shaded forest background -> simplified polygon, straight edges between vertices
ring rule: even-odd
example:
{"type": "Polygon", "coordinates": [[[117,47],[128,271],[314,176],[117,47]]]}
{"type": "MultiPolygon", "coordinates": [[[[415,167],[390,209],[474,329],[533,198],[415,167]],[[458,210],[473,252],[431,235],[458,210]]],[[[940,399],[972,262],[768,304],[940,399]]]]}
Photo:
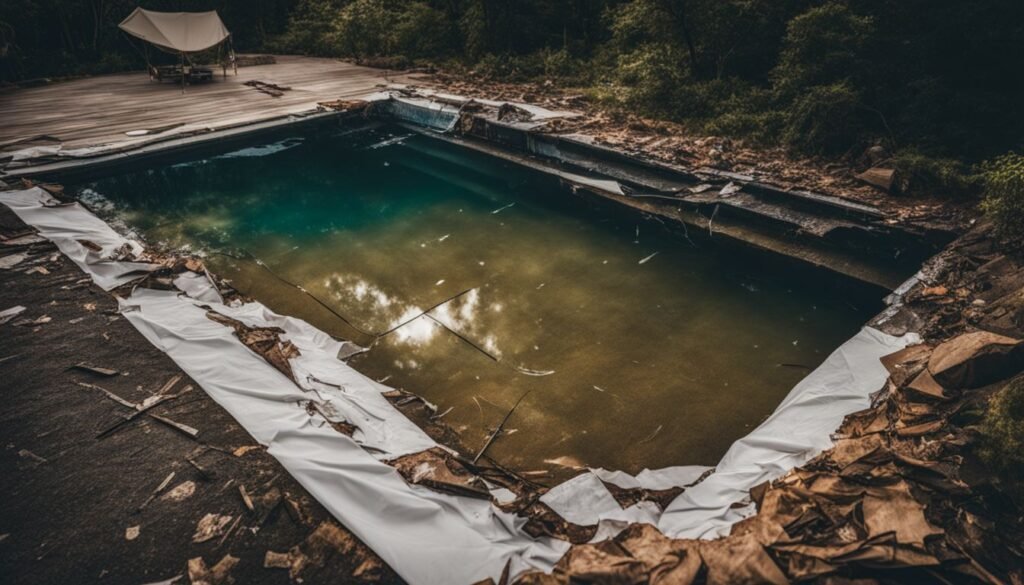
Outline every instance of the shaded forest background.
{"type": "MultiPolygon", "coordinates": [[[[741,137],[767,144],[783,144],[800,153],[856,156],[872,145],[882,145],[919,187],[957,192],[970,190],[978,174],[971,171],[973,164],[1020,148],[1024,139],[1024,2],[1018,0],[953,1],[949,0],[447,0],[151,0],[140,4],[154,10],[218,10],[234,37],[235,49],[351,58],[393,68],[434,65],[451,72],[506,81],[542,81],[577,90],[604,104],[683,123],[697,132],[741,137]]],[[[139,2],[124,0],[4,0],[0,5],[0,74],[5,81],[141,69],[141,52],[115,27],[139,2]]]]}

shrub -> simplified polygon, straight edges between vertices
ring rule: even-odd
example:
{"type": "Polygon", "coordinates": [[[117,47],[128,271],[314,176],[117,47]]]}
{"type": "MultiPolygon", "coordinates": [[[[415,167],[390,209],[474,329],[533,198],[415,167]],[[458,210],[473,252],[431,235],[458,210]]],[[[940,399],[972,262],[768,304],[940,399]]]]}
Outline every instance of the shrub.
{"type": "Polygon", "coordinates": [[[872,18],[855,15],[845,4],[831,2],[811,9],[792,19],[788,24],[782,52],[778,64],[773,71],[772,76],[780,92],[792,95],[812,86],[828,86],[858,77],[871,68],[864,55],[870,42],[874,27],[872,18]]]}
{"type": "Polygon", "coordinates": [[[835,84],[811,87],[802,92],[785,112],[785,121],[782,133],[782,139],[785,144],[799,151],[812,154],[834,154],[846,152],[859,140],[863,126],[861,118],[863,112],[859,109],[860,101],[859,95],[848,83],[841,82],[835,84]]]}
{"type": "Polygon", "coordinates": [[[387,8],[383,0],[355,0],[342,8],[332,22],[333,32],[329,35],[331,44],[340,54],[359,57],[391,54],[393,47],[391,34],[394,29],[396,18],[387,8]]]}
{"type": "Polygon", "coordinates": [[[574,59],[567,49],[564,48],[556,51],[546,48],[540,51],[539,55],[542,62],[545,77],[549,78],[555,78],[563,80],[577,80],[580,76],[582,72],[582,68],[578,60],[574,59]]]}
{"type": "Polygon", "coordinates": [[[993,397],[980,428],[982,438],[979,448],[979,456],[998,476],[1009,494],[1024,505],[1024,377],[1018,375],[993,397]]]}
{"type": "MultiPolygon", "coordinates": [[[[999,236],[1019,243],[1024,240],[1024,156],[1012,152],[982,164],[982,171],[985,197],[982,206],[985,212],[993,219],[996,231],[999,236]]],[[[1019,393],[1024,397],[1024,388],[1019,393]]],[[[1022,404],[1024,404],[1024,398],[1020,398],[1022,404]]]]}
{"type": "Polygon", "coordinates": [[[778,145],[786,120],[785,113],[775,108],[773,96],[771,92],[762,88],[742,86],[734,84],[732,91],[728,96],[722,96],[716,108],[719,112],[705,124],[705,131],[710,134],[750,139],[761,144],[778,145]]]}
{"type": "Polygon", "coordinates": [[[906,149],[898,152],[893,158],[893,166],[896,170],[900,181],[900,189],[905,192],[926,195],[936,195],[962,198],[972,196],[979,189],[979,177],[971,172],[967,165],[954,159],[932,157],[913,149],[906,149]]]}
{"type": "Polygon", "coordinates": [[[452,53],[455,45],[455,26],[443,12],[432,7],[424,2],[412,2],[398,15],[394,30],[395,46],[396,51],[413,58],[439,58],[452,53]]]}
{"type": "Polygon", "coordinates": [[[690,81],[686,71],[681,64],[685,62],[684,54],[675,46],[662,43],[650,43],[619,57],[615,77],[622,90],[623,99],[628,104],[650,114],[675,116],[681,111],[685,112],[689,107],[675,102],[680,92],[690,81]]]}

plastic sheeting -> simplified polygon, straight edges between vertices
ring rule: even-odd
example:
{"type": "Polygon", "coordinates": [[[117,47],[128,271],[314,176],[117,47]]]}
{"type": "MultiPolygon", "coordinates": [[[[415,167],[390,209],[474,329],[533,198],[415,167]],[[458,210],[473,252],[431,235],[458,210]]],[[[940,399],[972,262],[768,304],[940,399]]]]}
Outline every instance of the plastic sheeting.
{"type": "MultiPolygon", "coordinates": [[[[203,274],[183,273],[173,281],[182,292],[138,289],[120,302],[123,314],[150,342],[164,351],[281,463],[319,501],[411,584],[470,583],[500,576],[507,563],[513,577],[527,570],[549,571],[570,545],[554,539],[529,537],[522,529],[525,519],[502,512],[487,501],[441,493],[408,483],[385,460],[438,446],[380,394],[390,389],[358,373],[338,358],[351,352],[351,344],[337,341],[302,320],[277,315],[258,302],[226,306],[214,285],[203,274]],[[295,383],[239,341],[232,330],[206,317],[208,308],[252,327],[279,327],[301,353],[290,361],[295,383]],[[351,438],[337,431],[328,422],[345,420],[359,427],[351,438]],[[321,414],[312,415],[302,406],[313,401],[321,414]]],[[[749,489],[805,462],[831,444],[830,435],[846,415],[869,405],[869,394],[881,388],[888,373],[877,359],[918,340],[913,334],[897,338],[867,327],[838,349],[794,389],[764,423],[730,448],[714,473],[676,498],[663,513],[648,501],[622,509],[602,483],[657,490],[690,485],[709,469],[698,465],[647,470],[635,476],[596,468],[550,490],[541,500],[572,523],[600,526],[595,540],[611,537],[630,523],[649,522],[674,537],[715,537],[751,512],[751,507],[737,509],[732,506],[749,499],[749,489]]],[[[54,243],[107,291],[154,266],[110,258],[127,245],[134,254],[142,247],[120,236],[79,204],[59,205],[41,188],[0,193],[0,200],[54,243]],[[85,239],[101,247],[99,254],[79,243],[85,239]]]]}
{"type": "Polygon", "coordinates": [[[716,471],[701,483],[685,491],[668,506],[658,523],[659,530],[671,537],[710,538],[727,534],[732,524],[752,514],[752,506],[735,510],[731,505],[746,500],[750,489],[764,482],[780,477],[791,469],[804,463],[832,445],[830,434],[839,426],[846,415],[870,406],[870,395],[882,388],[889,374],[879,359],[920,340],[916,334],[895,337],[865,326],[858,334],[843,344],[790,392],[769,418],[746,436],[733,444],[716,467],[716,471]]]}
{"type": "Polygon", "coordinates": [[[193,300],[173,291],[138,290],[121,304],[125,317],[152,343],[165,352],[279,461],[321,503],[411,584],[471,583],[489,577],[497,580],[507,562],[515,575],[528,569],[549,571],[569,545],[550,538],[534,539],[520,529],[526,520],[504,512],[483,500],[443,494],[407,483],[394,468],[379,460],[432,448],[437,445],[380,394],[389,389],[365,377],[336,358],[341,344],[303,321],[274,314],[257,302],[233,307],[193,300]],[[202,305],[252,326],[279,327],[302,354],[290,361],[301,388],[238,341],[232,330],[208,319],[202,305]],[[349,421],[360,428],[351,439],[309,413],[302,406],[311,399],[332,419],[349,421]]]}
{"type": "Polygon", "coordinates": [[[140,244],[119,235],[104,222],[78,203],[62,204],[39,186],[28,190],[0,192],[0,203],[6,204],[21,220],[37,229],[40,234],[56,244],[61,251],[92,277],[93,281],[104,290],[110,290],[156,268],[154,264],[120,261],[115,258],[124,250],[136,255],[144,251],[140,244]],[[90,244],[100,248],[95,250],[90,244]]]}

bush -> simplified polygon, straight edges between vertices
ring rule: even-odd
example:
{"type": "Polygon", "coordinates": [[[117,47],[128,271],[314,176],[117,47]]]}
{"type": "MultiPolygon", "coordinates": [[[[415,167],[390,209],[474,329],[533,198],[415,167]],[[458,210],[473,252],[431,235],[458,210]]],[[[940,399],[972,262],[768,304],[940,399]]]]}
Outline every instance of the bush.
{"type": "Polygon", "coordinates": [[[859,94],[848,83],[843,82],[834,84],[809,88],[796,98],[785,112],[785,121],[781,140],[788,146],[802,152],[812,154],[836,154],[846,152],[861,138],[863,125],[859,94]]]}
{"type": "Polygon", "coordinates": [[[897,153],[893,158],[893,166],[896,170],[900,181],[900,190],[905,192],[926,195],[935,195],[961,198],[973,196],[979,190],[979,177],[971,172],[967,165],[957,160],[929,156],[912,149],[905,149],[897,153]]]}
{"type": "MultiPolygon", "coordinates": [[[[985,197],[981,207],[993,219],[996,231],[1000,237],[1018,242],[1024,241],[1024,156],[1012,152],[982,164],[982,171],[985,197]]],[[[1024,388],[1019,393],[1024,397],[1024,388]]],[[[1024,398],[1020,398],[1022,404],[1024,404],[1024,398]]]]}
{"type": "Polygon", "coordinates": [[[398,16],[394,30],[395,48],[398,53],[414,58],[442,58],[452,53],[455,45],[455,26],[442,11],[438,10],[423,2],[411,2],[398,16]]]}
{"type": "Polygon", "coordinates": [[[998,476],[1009,494],[1024,505],[1024,377],[1017,376],[993,397],[980,429],[982,437],[979,449],[979,456],[998,476]]]}
{"type": "Polygon", "coordinates": [[[332,22],[333,32],[329,35],[331,44],[340,54],[358,57],[392,54],[392,32],[395,27],[396,18],[394,14],[388,11],[383,0],[355,0],[343,7],[332,22]]]}
{"type": "Polygon", "coordinates": [[[814,86],[829,86],[859,77],[871,67],[863,55],[870,43],[874,28],[872,18],[855,15],[846,5],[833,2],[811,9],[788,22],[783,51],[772,75],[777,88],[782,93],[792,96],[814,86]]]}
{"type": "Polygon", "coordinates": [[[645,113],[657,115],[677,116],[681,112],[685,113],[690,107],[675,102],[681,90],[691,82],[686,71],[681,65],[685,59],[683,53],[675,46],[662,43],[650,43],[619,57],[615,74],[617,84],[622,88],[623,101],[645,113]]]}
{"type": "Polygon", "coordinates": [[[771,92],[762,88],[738,86],[734,88],[732,93],[719,101],[717,107],[718,113],[705,124],[705,131],[709,134],[745,138],[766,145],[778,145],[786,120],[785,114],[775,108],[774,99],[771,92]]]}

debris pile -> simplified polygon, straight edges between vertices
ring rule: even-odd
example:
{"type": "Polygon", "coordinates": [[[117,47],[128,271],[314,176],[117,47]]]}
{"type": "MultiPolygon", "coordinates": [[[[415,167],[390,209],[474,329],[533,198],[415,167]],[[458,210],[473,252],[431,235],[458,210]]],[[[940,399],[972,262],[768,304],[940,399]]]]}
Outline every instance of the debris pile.
{"type": "Polygon", "coordinates": [[[471,95],[501,101],[505,100],[533,104],[557,110],[574,110],[582,113],[580,117],[551,119],[542,131],[561,134],[587,134],[598,144],[615,148],[632,155],[693,170],[708,169],[738,173],[783,189],[803,189],[848,199],[882,208],[903,222],[938,222],[948,226],[962,226],[968,213],[968,202],[957,203],[938,197],[892,197],[881,187],[894,181],[891,171],[877,170],[868,173],[869,181],[858,174],[853,165],[809,157],[796,157],[782,148],[754,147],[741,140],[724,137],[696,135],[682,124],[646,118],[627,111],[599,106],[582,94],[568,93],[552,84],[495,82],[477,77],[455,76],[441,72],[433,75],[412,75],[411,80],[458,95],[471,95]]]}
{"type": "Polygon", "coordinates": [[[251,87],[262,93],[264,93],[273,97],[281,97],[285,91],[290,91],[292,88],[288,86],[284,86],[271,82],[266,82],[258,80],[252,80],[244,83],[244,85],[251,87]]]}

